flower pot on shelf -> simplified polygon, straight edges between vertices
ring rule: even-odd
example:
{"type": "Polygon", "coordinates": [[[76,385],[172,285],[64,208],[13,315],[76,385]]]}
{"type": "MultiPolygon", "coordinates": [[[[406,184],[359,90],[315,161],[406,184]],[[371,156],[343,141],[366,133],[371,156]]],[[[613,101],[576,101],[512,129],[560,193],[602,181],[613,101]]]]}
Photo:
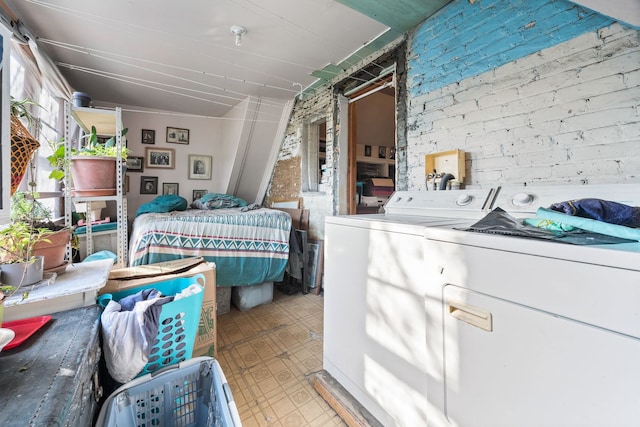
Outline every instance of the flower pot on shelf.
{"type": "Polygon", "coordinates": [[[116,194],[116,158],[104,156],[75,156],[71,158],[71,170],[74,187],[72,191],[73,195],[78,197],[91,196],[108,196],[116,194]]]}

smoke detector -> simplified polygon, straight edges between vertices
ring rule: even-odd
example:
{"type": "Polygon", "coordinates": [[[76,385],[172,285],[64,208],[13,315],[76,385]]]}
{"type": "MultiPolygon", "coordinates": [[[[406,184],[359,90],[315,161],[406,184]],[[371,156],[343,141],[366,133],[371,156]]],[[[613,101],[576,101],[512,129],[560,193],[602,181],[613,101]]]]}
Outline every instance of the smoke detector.
{"type": "Polygon", "coordinates": [[[241,46],[242,42],[242,36],[247,33],[247,29],[244,27],[236,25],[234,25],[230,28],[231,33],[235,35],[235,45],[237,46],[241,46]]]}

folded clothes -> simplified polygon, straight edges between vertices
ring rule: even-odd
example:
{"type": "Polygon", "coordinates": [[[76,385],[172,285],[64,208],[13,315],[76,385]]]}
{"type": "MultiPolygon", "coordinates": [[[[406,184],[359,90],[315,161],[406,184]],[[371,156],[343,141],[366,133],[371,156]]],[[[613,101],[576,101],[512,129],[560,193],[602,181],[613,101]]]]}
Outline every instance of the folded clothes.
{"type": "Polygon", "coordinates": [[[588,218],[573,216],[549,209],[542,208],[538,208],[536,215],[537,217],[572,226],[583,230],[587,230],[592,232],[623,239],[640,241],[640,229],[633,228],[588,218]]]}
{"type": "Polygon", "coordinates": [[[555,203],[550,206],[550,209],[556,211],[569,215],[592,219],[618,225],[630,227],[640,227],[640,207],[632,207],[620,203],[598,199],[590,198],[555,203]]]}

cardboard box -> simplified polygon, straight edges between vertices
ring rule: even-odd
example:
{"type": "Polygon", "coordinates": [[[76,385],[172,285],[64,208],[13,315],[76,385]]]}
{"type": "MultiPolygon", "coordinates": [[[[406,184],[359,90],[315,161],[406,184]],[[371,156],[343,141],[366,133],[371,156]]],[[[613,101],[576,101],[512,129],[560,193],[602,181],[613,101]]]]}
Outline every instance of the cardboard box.
{"type": "Polygon", "coordinates": [[[100,294],[110,293],[141,286],[156,282],[182,277],[189,277],[200,273],[204,274],[206,281],[198,331],[193,350],[193,357],[200,356],[216,357],[217,351],[216,290],[215,264],[206,262],[202,256],[121,269],[112,270],[105,286],[100,290],[100,294]]]}

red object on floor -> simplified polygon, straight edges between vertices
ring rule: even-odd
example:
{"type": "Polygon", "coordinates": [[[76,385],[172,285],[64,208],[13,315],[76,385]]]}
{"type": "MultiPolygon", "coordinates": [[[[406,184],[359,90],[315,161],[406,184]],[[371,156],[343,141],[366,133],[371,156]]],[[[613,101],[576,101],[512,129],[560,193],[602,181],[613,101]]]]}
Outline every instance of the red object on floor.
{"type": "Polygon", "coordinates": [[[3,350],[7,350],[16,347],[21,344],[45,324],[51,320],[50,314],[45,316],[40,316],[32,318],[13,321],[3,322],[1,327],[13,330],[15,333],[14,339],[5,346],[3,350]]]}

